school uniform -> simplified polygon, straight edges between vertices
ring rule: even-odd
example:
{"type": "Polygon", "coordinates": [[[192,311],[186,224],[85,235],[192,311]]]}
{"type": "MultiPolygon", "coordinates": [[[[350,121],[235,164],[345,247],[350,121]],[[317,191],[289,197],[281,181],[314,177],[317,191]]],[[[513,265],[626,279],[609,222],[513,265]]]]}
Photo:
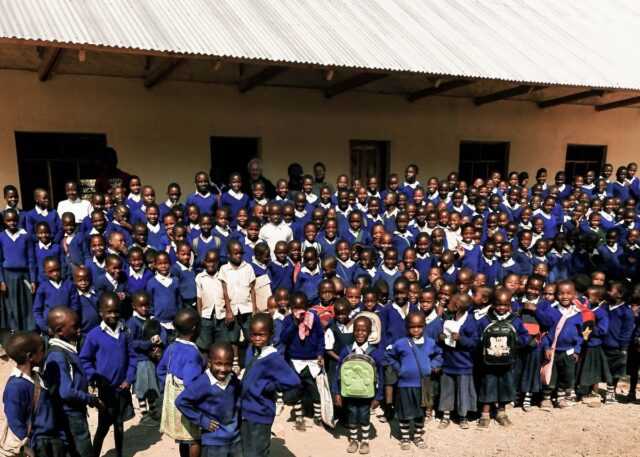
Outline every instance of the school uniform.
{"type": "Polygon", "coordinates": [[[86,255],[84,248],[85,244],[83,235],[78,229],[69,235],[64,234],[60,242],[60,245],[62,253],[61,255],[63,260],[63,270],[66,277],[71,277],[73,268],[79,266],[83,265],[86,255]]]}
{"type": "Polygon", "coordinates": [[[205,194],[201,194],[198,192],[194,192],[188,196],[185,205],[187,207],[192,204],[196,205],[199,209],[200,214],[214,214],[217,207],[217,200],[215,196],[209,192],[205,194]]]}
{"type": "MultiPolygon", "coordinates": [[[[48,327],[47,320],[49,311],[56,306],[63,306],[72,307],[71,295],[75,287],[71,281],[67,280],[56,282],[49,280],[40,283],[35,295],[33,305],[33,314],[37,329],[45,335],[48,331],[48,327]]],[[[74,311],[79,312],[79,309],[74,308],[74,311]]]]}
{"type": "Polygon", "coordinates": [[[241,456],[241,451],[239,417],[239,408],[241,389],[241,383],[234,374],[229,374],[222,382],[212,375],[210,370],[207,370],[197,378],[177,397],[175,406],[191,423],[199,427],[201,431],[202,453],[203,457],[218,457],[241,456]],[[219,425],[215,431],[209,431],[209,425],[214,419],[219,425]]]}
{"type": "Polygon", "coordinates": [[[366,246],[371,245],[372,240],[370,234],[363,228],[356,232],[349,228],[340,233],[340,237],[348,242],[350,246],[352,246],[357,243],[366,246]]]}
{"type": "MultiPolygon", "coordinates": [[[[529,338],[528,344],[519,347],[517,351],[517,357],[515,367],[515,376],[517,392],[525,394],[535,394],[541,392],[541,387],[540,368],[542,359],[541,344],[542,335],[540,325],[535,316],[535,312],[524,308],[521,306],[518,312],[523,325],[527,331],[529,338]]],[[[537,304],[540,302],[540,297],[533,302],[537,304]]]]}
{"type": "Polygon", "coordinates": [[[613,197],[619,198],[623,202],[629,199],[630,195],[629,186],[616,180],[612,184],[611,189],[611,193],[613,197]]]}
{"type": "Polygon", "coordinates": [[[147,233],[147,246],[148,246],[156,251],[162,251],[165,246],[164,240],[166,236],[166,232],[162,225],[158,223],[154,225],[146,221],[147,233]]]}
{"type": "MultiPolygon", "coordinates": [[[[451,265],[450,267],[445,270],[443,269],[442,273],[442,277],[447,284],[456,284],[457,282],[458,277],[459,273],[459,268],[454,265],[451,265]]],[[[489,282],[489,278],[487,278],[487,284],[492,284],[489,282]]]]}
{"type": "Polygon", "coordinates": [[[506,212],[511,222],[519,222],[521,214],[524,208],[523,208],[518,204],[511,205],[508,201],[504,201],[500,206],[501,211],[506,212]]]}
{"type": "Polygon", "coordinates": [[[133,270],[133,269],[130,265],[126,272],[126,290],[128,295],[130,296],[137,292],[146,290],[146,286],[149,281],[154,275],[150,270],[143,266],[141,270],[137,272],[133,270]]]}
{"type": "Polygon", "coordinates": [[[342,261],[341,259],[337,259],[336,266],[336,276],[344,282],[345,286],[349,286],[355,283],[355,274],[357,270],[358,266],[353,260],[349,259],[342,261]]]}
{"type": "Polygon", "coordinates": [[[606,308],[609,319],[609,326],[607,334],[603,339],[603,349],[607,358],[610,371],[614,382],[626,375],[627,351],[632,339],[635,323],[635,318],[629,305],[622,303],[615,305],[609,304],[606,308]]]}
{"type": "Polygon", "coordinates": [[[303,266],[301,269],[294,286],[294,291],[304,293],[308,301],[308,303],[314,305],[319,303],[318,287],[323,279],[323,275],[318,265],[314,271],[310,271],[307,267],[303,266]]]}
{"type": "Polygon", "coordinates": [[[49,342],[49,348],[44,364],[44,372],[43,377],[49,390],[56,419],[63,433],[71,456],[87,456],[92,455],[93,449],[87,419],[87,406],[96,403],[96,397],[88,393],[89,380],[86,376],[75,345],[57,338],[51,338],[49,342]]]}
{"type": "Polygon", "coordinates": [[[176,205],[179,205],[179,202],[174,203],[169,199],[166,200],[158,205],[159,211],[159,220],[163,220],[164,216],[169,213],[174,209],[176,205]]]}
{"type": "Polygon", "coordinates": [[[562,280],[570,279],[572,273],[571,268],[571,259],[572,253],[565,249],[561,252],[559,252],[554,248],[549,251],[547,255],[549,270],[548,282],[556,282],[562,280]]]}
{"type": "Polygon", "coordinates": [[[122,293],[126,293],[126,280],[122,274],[118,275],[118,278],[113,278],[109,273],[105,272],[98,276],[94,281],[94,288],[97,294],[100,295],[105,292],[122,293]]]}
{"type": "Polygon", "coordinates": [[[396,218],[399,212],[398,208],[393,208],[395,209],[391,210],[387,209],[382,215],[382,224],[384,227],[386,232],[393,234],[396,230],[396,218]]]}
{"type": "Polygon", "coordinates": [[[99,397],[105,405],[105,409],[99,412],[99,423],[120,424],[134,416],[131,395],[130,390],[122,390],[118,387],[126,380],[130,385],[135,382],[136,372],[136,355],[133,349],[130,338],[121,320],[114,331],[103,322],[87,334],[80,353],[80,360],[88,380],[97,383],[99,391],[99,397]]]}
{"type": "Polygon", "coordinates": [[[64,457],[65,451],[63,443],[61,439],[62,433],[53,408],[50,395],[42,380],[37,375],[29,376],[14,368],[10,374],[4,389],[3,397],[4,411],[9,431],[20,440],[27,439],[27,445],[32,448],[37,457],[64,457]],[[35,382],[39,383],[40,395],[34,411],[33,402],[35,391],[35,382]]]}
{"type": "Polygon", "coordinates": [[[419,280],[421,287],[425,287],[427,285],[429,280],[428,277],[429,270],[435,265],[435,260],[429,253],[421,254],[416,252],[416,261],[415,265],[417,270],[419,274],[419,280]]]}
{"type": "Polygon", "coordinates": [[[388,347],[394,344],[397,340],[406,336],[406,327],[405,320],[408,314],[413,311],[417,311],[417,308],[408,303],[402,307],[395,303],[387,304],[379,314],[381,321],[383,332],[380,345],[384,347],[388,347]]]}
{"type": "Polygon", "coordinates": [[[577,384],[584,393],[590,391],[592,386],[601,382],[605,382],[610,385],[612,380],[606,356],[602,348],[603,340],[608,335],[609,327],[609,316],[606,303],[603,303],[591,308],[595,321],[591,329],[588,339],[583,345],[577,373],[577,384]]]}
{"type": "Polygon", "coordinates": [[[35,228],[38,223],[45,222],[49,227],[52,238],[52,240],[57,241],[59,240],[62,232],[61,222],[57,211],[52,209],[42,209],[36,205],[32,210],[26,212],[24,218],[25,228],[28,234],[35,240],[35,228]]]}
{"type": "Polygon", "coordinates": [[[293,287],[293,271],[294,267],[291,261],[287,259],[284,264],[272,259],[272,261],[267,265],[267,269],[270,279],[272,290],[277,290],[279,288],[284,288],[290,291],[293,287]]]}
{"type": "Polygon", "coordinates": [[[406,249],[413,247],[414,243],[414,237],[412,233],[408,230],[401,232],[397,230],[393,232],[393,245],[396,249],[398,253],[398,258],[401,260],[406,249]]]}
{"type": "Polygon", "coordinates": [[[7,288],[7,293],[0,297],[1,308],[0,313],[0,327],[16,330],[32,330],[35,324],[32,313],[32,295],[29,283],[36,283],[36,273],[34,253],[32,240],[25,230],[19,228],[15,233],[11,233],[7,230],[0,232],[0,282],[5,283],[7,288]]]}
{"type": "Polygon", "coordinates": [[[182,304],[178,282],[172,275],[164,276],[157,273],[147,282],[146,291],[149,295],[152,306],[152,314],[161,324],[166,329],[173,330],[173,320],[179,308],[181,308],[182,304]]]}
{"type": "Polygon", "coordinates": [[[220,263],[223,264],[227,262],[227,246],[232,237],[232,233],[229,227],[225,228],[215,224],[212,233],[215,237],[219,239],[220,243],[218,249],[219,254],[220,258],[220,263]]]}
{"type": "Polygon", "coordinates": [[[221,242],[220,238],[211,234],[205,237],[201,232],[197,237],[193,238],[190,243],[192,249],[196,271],[200,271],[205,268],[203,263],[207,253],[212,250],[220,252],[221,242]]]}
{"type": "Polygon", "coordinates": [[[132,225],[139,224],[147,224],[146,209],[146,205],[142,204],[136,208],[130,210],[130,222],[132,225]]]}
{"type": "Polygon", "coordinates": [[[321,252],[322,258],[331,257],[336,257],[336,245],[339,240],[337,236],[331,240],[327,238],[325,233],[322,230],[318,235],[316,239],[319,244],[320,244],[321,248],[321,252]]]}
{"type": "Polygon", "coordinates": [[[373,280],[372,284],[375,284],[379,281],[383,281],[387,284],[390,291],[392,291],[396,280],[401,277],[401,273],[397,267],[392,270],[388,269],[383,263],[378,270],[373,280]]]}
{"type": "MultiPolygon", "coordinates": [[[[504,366],[493,366],[487,365],[482,358],[477,369],[480,380],[478,388],[478,401],[485,404],[498,402],[502,404],[514,401],[516,397],[516,383],[514,365],[504,366]]],[[[508,348],[516,354],[519,347],[524,347],[528,345],[531,338],[522,321],[519,316],[510,312],[504,315],[499,316],[491,309],[478,323],[478,331],[482,335],[489,325],[498,320],[509,319],[516,333],[516,347],[508,348]]]]}
{"type": "Polygon", "coordinates": [[[398,373],[398,380],[396,394],[395,411],[400,421],[415,420],[423,420],[424,416],[423,406],[432,408],[432,392],[422,392],[423,388],[429,388],[422,380],[429,378],[433,370],[442,367],[442,350],[432,338],[421,336],[419,339],[405,337],[397,340],[387,352],[387,359],[389,364],[398,373]],[[423,402],[424,397],[431,397],[429,401],[430,405],[423,402]]]}
{"type": "Polygon", "coordinates": [[[195,276],[196,274],[192,266],[186,266],[180,262],[177,262],[171,266],[170,272],[171,276],[177,281],[180,297],[181,305],[185,307],[190,306],[195,306],[196,298],[196,291],[195,276]]]}
{"type": "Polygon", "coordinates": [[[92,288],[85,292],[83,292],[74,287],[71,293],[71,309],[77,309],[80,317],[80,330],[83,337],[100,324],[101,320],[99,313],[98,300],[99,298],[94,289],[92,288]]]}
{"type": "Polygon", "coordinates": [[[606,212],[605,210],[601,210],[599,214],[601,215],[600,229],[605,233],[612,229],[616,227],[617,222],[615,216],[615,214],[606,212]]]}
{"type": "Polygon", "coordinates": [[[91,282],[95,287],[97,279],[105,273],[105,260],[100,261],[94,256],[86,259],[83,265],[88,268],[91,274],[91,282]]]}
{"type": "Polygon", "coordinates": [[[37,240],[34,245],[34,256],[36,268],[36,278],[39,283],[47,280],[47,278],[44,269],[44,261],[49,257],[53,257],[58,261],[62,270],[64,267],[64,259],[62,251],[58,244],[52,242],[45,244],[37,240]]]}
{"type": "Polygon", "coordinates": [[[300,380],[296,372],[285,361],[282,355],[272,346],[267,346],[255,351],[251,348],[247,352],[248,356],[245,362],[245,370],[242,381],[242,390],[240,400],[242,445],[244,457],[264,457],[269,455],[271,439],[271,429],[275,416],[275,393],[291,391],[300,387],[300,380]]]}
{"type": "Polygon", "coordinates": [[[249,203],[249,199],[248,195],[241,192],[236,192],[230,189],[225,192],[223,192],[221,197],[220,204],[221,207],[229,206],[231,219],[235,220],[237,214],[240,209],[244,209],[248,208],[249,203]]]}
{"type": "Polygon", "coordinates": [[[600,257],[600,268],[607,273],[607,278],[621,279],[625,277],[625,272],[624,249],[620,243],[615,243],[612,247],[607,244],[602,245],[597,248],[597,251],[600,257]]]}
{"type": "Polygon", "coordinates": [[[456,411],[459,417],[466,418],[468,411],[476,411],[477,405],[477,396],[473,376],[475,350],[479,340],[478,325],[468,311],[457,320],[445,320],[443,324],[443,332],[445,339],[441,346],[443,351],[442,374],[440,384],[440,398],[438,406],[439,411],[456,411]],[[453,341],[450,336],[453,332],[458,333],[460,337],[458,341],[453,341]]]}
{"type": "Polygon", "coordinates": [[[529,251],[519,247],[513,254],[513,260],[516,262],[519,274],[528,276],[532,274],[533,270],[533,263],[532,265],[533,254],[529,251]]]}
{"type": "Polygon", "coordinates": [[[112,232],[113,233],[120,233],[123,237],[126,246],[131,246],[133,243],[133,239],[131,234],[129,230],[120,224],[117,220],[113,220],[107,224],[107,226],[105,230],[104,235],[105,240],[108,240],[112,232]]]}

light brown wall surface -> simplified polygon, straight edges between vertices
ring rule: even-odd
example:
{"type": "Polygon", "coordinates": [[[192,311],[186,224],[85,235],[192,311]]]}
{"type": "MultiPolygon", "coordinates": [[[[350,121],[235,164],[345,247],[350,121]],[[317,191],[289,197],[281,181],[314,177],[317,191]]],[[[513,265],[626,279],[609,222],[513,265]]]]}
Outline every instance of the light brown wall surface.
{"type": "Polygon", "coordinates": [[[309,172],[314,161],[323,160],[328,168],[328,177],[333,181],[337,174],[349,171],[349,139],[389,140],[391,144],[391,169],[400,173],[408,162],[417,162],[422,180],[431,175],[441,176],[458,167],[458,144],[462,140],[498,140],[511,142],[509,170],[527,170],[530,174],[543,165],[552,171],[563,167],[567,143],[608,145],[608,161],[618,164],[638,159],[640,110],[620,109],[598,113],[591,107],[572,105],[541,110],[531,102],[504,101],[476,107],[469,98],[434,97],[409,104],[402,97],[351,92],[327,101],[318,91],[261,87],[241,96],[234,86],[166,81],[148,91],[138,79],[58,75],[41,84],[33,72],[2,70],[0,76],[0,184],[18,183],[14,131],[106,133],[109,144],[118,149],[121,169],[135,173],[162,193],[167,182],[177,180],[186,191],[191,191],[194,171],[209,168],[209,136],[261,136],[266,175],[273,180],[286,175],[286,166],[293,161],[299,161],[309,172]]]}

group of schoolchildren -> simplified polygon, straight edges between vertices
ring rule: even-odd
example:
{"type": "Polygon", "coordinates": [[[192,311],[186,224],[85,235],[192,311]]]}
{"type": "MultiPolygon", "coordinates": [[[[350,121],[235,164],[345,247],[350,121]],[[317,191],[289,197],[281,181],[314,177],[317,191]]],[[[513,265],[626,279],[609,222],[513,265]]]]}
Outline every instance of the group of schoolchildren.
{"type": "Polygon", "coordinates": [[[381,422],[397,421],[401,449],[425,448],[425,421],[438,420],[441,429],[455,421],[465,430],[476,417],[479,428],[511,425],[506,407],[512,403],[529,412],[533,406],[565,408],[581,401],[593,407],[616,402],[618,381],[630,373],[629,401],[635,401],[640,355],[640,287],[632,288],[640,275],[640,219],[637,214],[640,186],[635,162],[616,170],[607,163],[599,176],[592,170],[568,183],[564,172],[556,172],[554,184],[547,183],[547,170],[539,169],[531,187],[527,173],[510,173],[505,181],[498,172],[468,184],[452,172],[444,181],[433,177],[420,184],[417,165],[407,165],[403,180],[393,173],[383,187],[374,176],[364,182],[339,175],[335,189],[320,177],[303,176],[298,189],[279,179],[271,196],[260,179],[244,189],[241,174],[233,173],[220,193],[213,193],[206,172],[195,175],[195,190],[182,205],[180,185],[169,184],[166,201],[157,204],[154,189],[133,176],[126,185],[81,201],[76,183],[66,184],[67,200],[60,202],[61,214],[51,208],[46,190],[34,190],[35,209],[20,211],[17,188],[5,186],[0,243],[1,326],[11,332],[3,347],[16,366],[6,385],[3,399],[10,435],[40,457],[100,455],[104,438],[113,426],[117,456],[123,456],[124,422],[134,417],[132,390],[144,419],[178,442],[181,457],[269,456],[272,423],[288,404],[297,430],[306,431],[305,413],[312,410],[314,425],[345,424],[349,453],[370,453],[371,415],[381,422]],[[87,407],[98,409],[98,426],[92,441],[87,422],[87,407]],[[598,384],[607,383],[602,396],[598,384]]]}

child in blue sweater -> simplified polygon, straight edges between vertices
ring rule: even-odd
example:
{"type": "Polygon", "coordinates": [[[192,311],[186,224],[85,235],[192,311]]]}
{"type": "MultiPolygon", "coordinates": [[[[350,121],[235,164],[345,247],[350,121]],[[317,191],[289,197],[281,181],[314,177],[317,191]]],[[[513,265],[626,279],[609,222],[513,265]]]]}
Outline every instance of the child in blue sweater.
{"type": "Polygon", "coordinates": [[[41,222],[48,224],[53,240],[57,241],[60,239],[61,231],[61,225],[59,216],[55,209],[49,209],[49,195],[47,191],[41,188],[36,188],[34,191],[34,198],[35,204],[34,208],[26,213],[24,218],[26,231],[33,237],[35,238],[36,234],[36,225],[41,222]]]}
{"type": "Polygon", "coordinates": [[[49,350],[44,365],[44,378],[52,399],[52,403],[56,416],[64,433],[69,452],[73,457],[92,456],[93,451],[87,418],[87,406],[104,409],[104,405],[97,396],[89,394],[88,389],[89,381],[85,373],[78,355],[77,346],[80,337],[79,318],[76,312],[66,307],[59,306],[52,309],[48,317],[49,334],[51,338],[49,342],[49,350]]]}
{"type": "Polygon", "coordinates": [[[324,279],[319,264],[319,257],[317,252],[314,247],[309,247],[304,250],[303,257],[303,266],[301,269],[294,286],[294,291],[303,293],[310,304],[314,305],[319,302],[318,289],[320,282],[324,279]]]}
{"type": "Polygon", "coordinates": [[[238,457],[242,456],[240,437],[239,412],[241,388],[240,382],[232,371],[232,367],[234,354],[232,346],[228,343],[215,343],[210,347],[208,352],[209,358],[208,369],[191,383],[180,393],[175,402],[176,408],[193,424],[201,430],[202,452],[202,457],[238,457]]]}
{"type": "Polygon", "coordinates": [[[410,449],[410,438],[419,450],[426,448],[426,444],[422,436],[424,432],[424,408],[431,408],[433,404],[433,397],[429,377],[440,369],[442,362],[442,351],[433,339],[424,336],[425,320],[424,313],[417,311],[413,311],[406,317],[406,325],[407,337],[397,340],[387,352],[387,356],[390,364],[398,374],[398,380],[396,393],[395,410],[400,424],[401,440],[401,449],[406,450],[410,449]],[[410,432],[413,424],[413,436],[410,432]]]}
{"type": "Polygon", "coordinates": [[[164,404],[161,421],[160,431],[179,443],[180,457],[194,457],[200,455],[200,428],[184,420],[182,414],[176,407],[175,402],[180,393],[198,378],[204,371],[205,363],[195,342],[199,335],[201,328],[201,320],[196,310],[192,308],[184,308],[177,312],[173,324],[177,338],[164,352],[157,368],[157,373],[161,388],[164,393],[164,404]]]}
{"type": "Polygon", "coordinates": [[[440,398],[438,408],[444,414],[439,428],[447,428],[450,424],[450,411],[456,411],[460,422],[460,427],[464,429],[469,427],[467,417],[468,411],[476,411],[477,405],[477,397],[473,378],[474,360],[474,353],[478,343],[478,331],[476,322],[469,310],[471,299],[467,294],[454,294],[449,301],[447,307],[448,317],[443,324],[443,332],[439,337],[439,342],[443,350],[443,357],[440,398]]]}
{"type": "Polygon", "coordinates": [[[193,266],[193,256],[191,246],[185,242],[178,242],[176,245],[177,249],[176,254],[177,260],[171,268],[171,274],[177,281],[182,306],[195,306],[196,300],[196,293],[195,272],[193,266]]]}
{"type": "Polygon", "coordinates": [[[17,210],[9,209],[4,212],[3,220],[5,229],[0,232],[0,296],[3,304],[0,316],[0,323],[2,327],[17,330],[30,330],[34,328],[33,315],[31,311],[32,297],[36,290],[36,272],[34,254],[33,241],[26,231],[19,227],[19,216],[17,210]]]}
{"type": "Polygon", "coordinates": [[[80,346],[83,339],[91,330],[99,325],[101,320],[99,315],[98,304],[98,297],[91,285],[91,274],[89,269],[83,265],[73,270],[74,287],[71,296],[71,308],[77,310],[80,319],[79,323],[81,336],[80,340],[80,346]]]}
{"type": "Polygon", "coordinates": [[[240,400],[241,412],[241,432],[243,453],[244,457],[268,457],[270,451],[271,429],[276,413],[276,398],[279,392],[289,391],[300,387],[300,380],[297,374],[285,361],[282,354],[272,345],[273,329],[273,320],[268,314],[260,313],[252,317],[250,325],[250,344],[245,362],[245,369],[242,380],[242,391],[240,400]]]}
{"type": "Polygon", "coordinates": [[[37,281],[41,282],[46,280],[43,263],[46,258],[51,257],[57,258],[61,265],[63,264],[63,258],[62,251],[57,243],[52,240],[52,236],[48,225],[44,222],[40,222],[36,224],[35,230],[36,240],[34,247],[34,255],[36,266],[37,281]]]}
{"type": "Polygon", "coordinates": [[[275,245],[274,257],[273,261],[269,263],[267,267],[272,289],[284,288],[290,291],[293,287],[293,276],[294,266],[288,257],[289,252],[287,242],[283,241],[278,241],[275,245]]]}
{"type": "Polygon", "coordinates": [[[113,425],[116,456],[123,457],[124,422],[134,417],[130,388],[136,378],[136,357],[131,340],[120,317],[120,302],[116,294],[106,292],[100,297],[99,306],[102,321],[100,326],[95,328],[87,335],[80,353],[80,360],[88,380],[98,386],[100,400],[105,404],[105,408],[99,412],[98,425],[93,441],[94,456],[100,456],[103,442],[111,426],[113,425]]]}
{"type": "Polygon", "coordinates": [[[144,261],[144,254],[142,249],[138,246],[131,248],[128,253],[128,267],[126,273],[126,291],[129,296],[140,291],[144,291],[148,282],[154,275],[150,270],[146,268],[144,261]]]}
{"type": "Polygon", "coordinates": [[[176,279],[170,275],[170,261],[169,256],[166,252],[161,252],[156,255],[154,264],[156,271],[155,276],[149,280],[146,287],[146,291],[149,295],[152,306],[152,313],[155,318],[160,321],[161,325],[171,333],[172,327],[172,323],[177,313],[181,303],[178,284],[176,279]]]}
{"type": "Polygon", "coordinates": [[[314,406],[314,423],[318,426],[321,422],[320,398],[315,380],[324,365],[324,331],[319,317],[315,311],[309,309],[309,304],[304,294],[297,292],[292,294],[290,298],[291,314],[285,317],[281,334],[281,340],[285,347],[285,355],[300,378],[301,387],[285,392],[285,402],[293,405],[297,431],[306,431],[303,413],[302,398],[311,398],[314,406]]]}
{"type": "Polygon", "coordinates": [[[513,367],[516,361],[518,348],[528,345],[531,339],[519,316],[511,312],[511,292],[505,288],[498,288],[494,294],[494,301],[491,308],[485,316],[478,321],[478,331],[482,336],[481,344],[482,348],[481,364],[476,370],[480,377],[478,399],[482,406],[482,412],[478,425],[482,428],[488,427],[490,422],[490,414],[492,406],[497,405],[496,421],[503,426],[510,426],[511,422],[506,413],[505,406],[516,399],[516,381],[513,367]]]}
{"type": "Polygon", "coordinates": [[[608,331],[603,340],[603,349],[607,358],[609,369],[613,382],[607,385],[607,403],[615,403],[616,399],[615,395],[617,385],[620,379],[627,374],[627,357],[629,345],[631,344],[635,322],[635,318],[630,306],[626,303],[628,292],[626,284],[620,281],[611,281],[607,288],[607,309],[609,320],[609,326],[608,331]]]}
{"type": "MultiPolygon", "coordinates": [[[[61,266],[59,260],[54,257],[47,257],[43,263],[45,280],[40,283],[35,296],[33,304],[33,313],[37,330],[43,334],[47,334],[47,317],[50,309],[56,306],[71,306],[71,297],[74,287],[72,282],[68,280],[62,280],[61,266]]],[[[75,311],[80,311],[76,308],[75,311]]]]}
{"type": "Polygon", "coordinates": [[[209,178],[207,172],[201,171],[195,174],[195,180],[196,192],[188,196],[186,202],[186,206],[193,204],[197,205],[201,214],[207,213],[212,214],[217,206],[217,201],[215,195],[211,194],[209,190],[209,178]]]}
{"type": "Polygon", "coordinates": [[[35,368],[41,364],[44,358],[44,345],[41,337],[31,332],[17,332],[10,337],[5,347],[6,353],[17,365],[11,372],[5,386],[3,397],[4,412],[6,417],[8,428],[8,439],[20,440],[24,446],[32,450],[31,455],[38,457],[65,457],[65,451],[62,439],[62,431],[56,420],[49,393],[35,368]]]}
{"type": "Polygon", "coordinates": [[[240,173],[232,173],[229,177],[229,189],[223,193],[220,202],[220,206],[229,208],[231,222],[234,221],[239,210],[243,208],[246,209],[249,204],[249,196],[242,192],[242,179],[240,173]]]}

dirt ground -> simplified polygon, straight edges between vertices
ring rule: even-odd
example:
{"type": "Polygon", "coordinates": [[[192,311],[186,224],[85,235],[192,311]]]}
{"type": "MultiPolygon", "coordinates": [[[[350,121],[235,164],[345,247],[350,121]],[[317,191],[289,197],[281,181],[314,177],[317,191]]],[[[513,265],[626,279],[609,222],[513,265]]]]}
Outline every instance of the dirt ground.
{"type": "MultiPolygon", "coordinates": [[[[569,409],[546,412],[536,409],[528,413],[517,410],[509,412],[514,424],[511,428],[503,428],[493,422],[488,430],[478,430],[474,423],[469,430],[461,430],[455,423],[445,430],[439,430],[436,423],[429,423],[426,428],[426,439],[428,446],[426,450],[401,451],[397,440],[390,438],[389,424],[380,424],[374,417],[372,421],[376,436],[371,442],[371,456],[428,455],[467,457],[500,456],[516,457],[533,456],[539,457],[604,456],[636,457],[640,455],[640,405],[617,404],[600,408],[577,405],[569,409]]],[[[333,436],[330,432],[310,425],[305,433],[294,431],[293,423],[288,421],[289,415],[287,410],[277,418],[273,428],[272,457],[303,457],[315,455],[346,455],[347,439],[343,436],[333,436]]],[[[144,423],[140,424],[138,415],[126,424],[125,456],[150,457],[166,457],[178,455],[177,445],[169,439],[161,436],[157,429],[144,423]]],[[[103,456],[115,457],[112,435],[108,435],[103,450],[103,456]]],[[[0,378],[3,384],[12,367],[10,363],[0,361],[0,378]]],[[[89,418],[93,433],[97,422],[97,416],[93,411],[89,418]]]]}

